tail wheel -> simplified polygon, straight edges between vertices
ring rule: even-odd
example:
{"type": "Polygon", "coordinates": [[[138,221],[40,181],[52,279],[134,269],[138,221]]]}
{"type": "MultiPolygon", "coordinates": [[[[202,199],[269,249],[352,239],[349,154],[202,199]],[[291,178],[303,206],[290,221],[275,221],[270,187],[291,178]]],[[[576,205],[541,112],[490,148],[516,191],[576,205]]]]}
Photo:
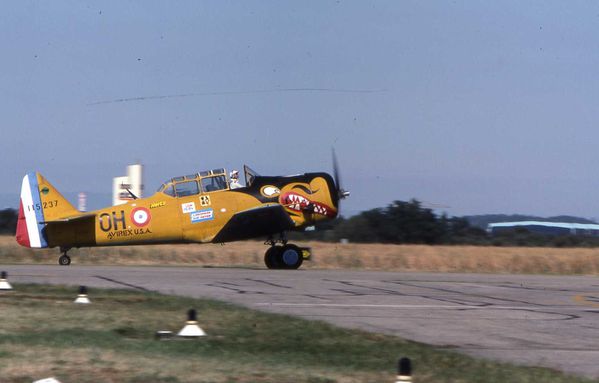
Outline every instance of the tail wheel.
{"type": "Polygon", "coordinates": [[[280,262],[281,268],[288,269],[298,269],[303,262],[303,254],[301,250],[297,245],[288,244],[283,246],[278,256],[278,261],[280,262]]]}
{"type": "Polygon", "coordinates": [[[280,258],[279,254],[281,253],[282,247],[278,246],[271,246],[266,252],[265,254],[264,261],[268,269],[277,269],[281,268],[279,258],[280,258]]]}

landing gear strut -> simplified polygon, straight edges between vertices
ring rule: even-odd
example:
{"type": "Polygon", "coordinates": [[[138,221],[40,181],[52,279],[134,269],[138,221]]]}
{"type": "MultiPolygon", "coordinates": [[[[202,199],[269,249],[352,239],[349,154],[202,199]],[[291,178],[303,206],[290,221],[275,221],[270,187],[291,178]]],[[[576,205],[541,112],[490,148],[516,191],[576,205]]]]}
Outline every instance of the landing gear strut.
{"type": "Polygon", "coordinates": [[[63,266],[67,266],[70,265],[71,261],[71,259],[67,254],[67,253],[69,249],[61,249],[61,250],[63,254],[60,256],[58,261],[59,265],[63,266]]]}

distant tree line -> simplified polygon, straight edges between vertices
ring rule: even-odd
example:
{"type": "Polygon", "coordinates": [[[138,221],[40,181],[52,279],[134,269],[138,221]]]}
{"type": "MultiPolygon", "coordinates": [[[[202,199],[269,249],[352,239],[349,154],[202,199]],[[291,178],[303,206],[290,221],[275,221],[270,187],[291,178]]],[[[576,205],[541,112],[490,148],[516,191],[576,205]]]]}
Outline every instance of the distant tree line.
{"type": "MultiPolygon", "coordinates": [[[[576,235],[549,235],[533,233],[523,227],[503,231],[491,235],[478,226],[472,225],[467,217],[449,217],[445,214],[436,215],[431,209],[423,207],[418,200],[413,199],[409,201],[395,201],[385,208],[372,209],[346,219],[342,217],[316,225],[315,231],[297,232],[289,233],[290,239],[303,240],[316,240],[334,242],[344,240],[359,243],[416,244],[425,244],[501,246],[569,247],[599,247],[599,237],[576,235]]],[[[13,209],[0,210],[0,234],[15,235],[18,213],[13,209]]]]}
{"type": "Polygon", "coordinates": [[[16,227],[18,215],[14,209],[5,209],[0,211],[0,234],[9,234],[14,235],[16,232],[16,227]]]}
{"type": "Polygon", "coordinates": [[[401,201],[395,201],[386,208],[378,208],[366,211],[346,219],[341,217],[336,220],[317,225],[315,231],[300,234],[307,239],[330,241],[339,241],[346,238],[349,242],[368,243],[411,244],[459,244],[463,243],[482,244],[487,236],[486,231],[477,227],[471,226],[465,218],[457,217],[449,217],[445,214],[437,215],[430,209],[424,208],[418,200],[413,199],[409,202],[401,201]]]}
{"type": "Polygon", "coordinates": [[[445,214],[436,215],[431,209],[423,207],[418,200],[413,199],[407,202],[403,201],[395,201],[385,208],[372,209],[346,219],[342,218],[324,223],[316,226],[316,230],[294,235],[298,239],[333,241],[339,241],[345,239],[351,242],[366,243],[415,244],[427,244],[501,246],[569,247],[599,247],[599,237],[579,235],[554,235],[533,233],[525,228],[516,228],[512,230],[505,230],[494,234],[490,234],[479,226],[472,225],[467,217],[449,217],[445,214]]]}

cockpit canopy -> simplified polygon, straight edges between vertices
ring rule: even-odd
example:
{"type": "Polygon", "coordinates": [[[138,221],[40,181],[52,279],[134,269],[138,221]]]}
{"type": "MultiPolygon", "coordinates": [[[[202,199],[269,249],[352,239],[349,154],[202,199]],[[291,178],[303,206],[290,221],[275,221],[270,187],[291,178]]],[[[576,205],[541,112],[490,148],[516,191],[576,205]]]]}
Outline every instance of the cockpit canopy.
{"type": "MultiPolygon", "coordinates": [[[[184,197],[203,193],[207,193],[226,190],[229,190],[229,184],[225,168],[219,168],[189,175],[177,177],[165,181],[157,191],[173,197],[184,197]]],[[[250,186],[257,175],[258,174],[244,164],[244,171],[246,186],[250,186]]]]}
{"type": "Polygon", "coordinates": [[[229,186],[227,180],[227,175],[225,169],[219,168],[194,174],[183,176],[173,178],[164,182],[158,190],[158,191],[173,197],[185,197],[206,192],[210,192],[228,190],[229,186]]]}

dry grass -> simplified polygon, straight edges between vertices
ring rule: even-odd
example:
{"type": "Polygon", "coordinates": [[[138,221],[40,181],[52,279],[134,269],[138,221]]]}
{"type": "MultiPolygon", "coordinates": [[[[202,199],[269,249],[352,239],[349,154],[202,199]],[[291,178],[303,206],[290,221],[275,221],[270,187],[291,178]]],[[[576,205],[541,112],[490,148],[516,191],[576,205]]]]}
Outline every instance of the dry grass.
{"type": "MultiPolygon", "coordinates": [[[[468,246],[387,245],[377,244],[348,244],[313,242],[299,244],[312,247],[314,255],[312,261],[304,263],[303,269],[354,269],[400,271],[510,273],[563,274],[599,274],[599,249],[577,248],[486,247],[468,246]]],[[[74,264],[143,265],[237,266],[264,267],[263,256],[266,246],[257,241],[245,241],[223,245],[207,244],[139,246],[104,248],[89,248],[70,251],[74,264]]],[[[0,237],[0,263],[28,264],[34,263],[55,264],[60,253],[57,249],[43,250],[34,250],[21,247],[15,242],[13,237],[0,237]]]]}
{"type": "MultiPolygon", "coordinates": [[[[321,363],[301,368],[301,361],[281,354],[273,357],[269,351],[268,336],[271,327],[295,325],[295,331],[301,332],[301,321],[291,323],[283,317],[258,313],[225,304],[133,292],[92,290],[92,304],[88,306],[72,304],[74,292],[72,288],[27,286],[16,285],[13,292],[0,294],[0,307],[5,325],[0,328],[0,382],[30,382],[41,377],[58,376],[64,382],[157,382],[164,383],[193,382],[259,382],[270,383],[286,381],[289,376],[295,376],[295,381],[308,383],[318,381],[319,376],[332,376],[336,378],[322,381],[355,383],[385,376],[385,372],[361,371],[344,372],[338,367],[321,363]],[[166,328],[177,330],[183,325],[186,309],[191,306],[198,307],[202,326],[211,336],[199,342],[157,342],[153,340],[153,330],[166,328]],[[266,360],[274,359],[279,363],[259,363],[254,354],[262,352],[266,360]],[[252,336],[257,331],[267,332],[252,336]],[[244,350],[244,345],[254,351],[244,350]]],[[[330,325],[315,324],[322,331],[329,333],[330,325]]],[[[278,344],[285,345],[287,341],[282,336],[278,344]]],[[[304,347],[310,347],[310,341],[300,343],[304,347]]],[[[299,335],[291,333],[291,339],[297,339],[299,335]]],[[[368,335],[375,342],[378,335],[368,335]]],[[[292,346],[286,353],[296,353],[292,346]]],[[[399,346],[404,342],[393,339],[399,346]]]]}

